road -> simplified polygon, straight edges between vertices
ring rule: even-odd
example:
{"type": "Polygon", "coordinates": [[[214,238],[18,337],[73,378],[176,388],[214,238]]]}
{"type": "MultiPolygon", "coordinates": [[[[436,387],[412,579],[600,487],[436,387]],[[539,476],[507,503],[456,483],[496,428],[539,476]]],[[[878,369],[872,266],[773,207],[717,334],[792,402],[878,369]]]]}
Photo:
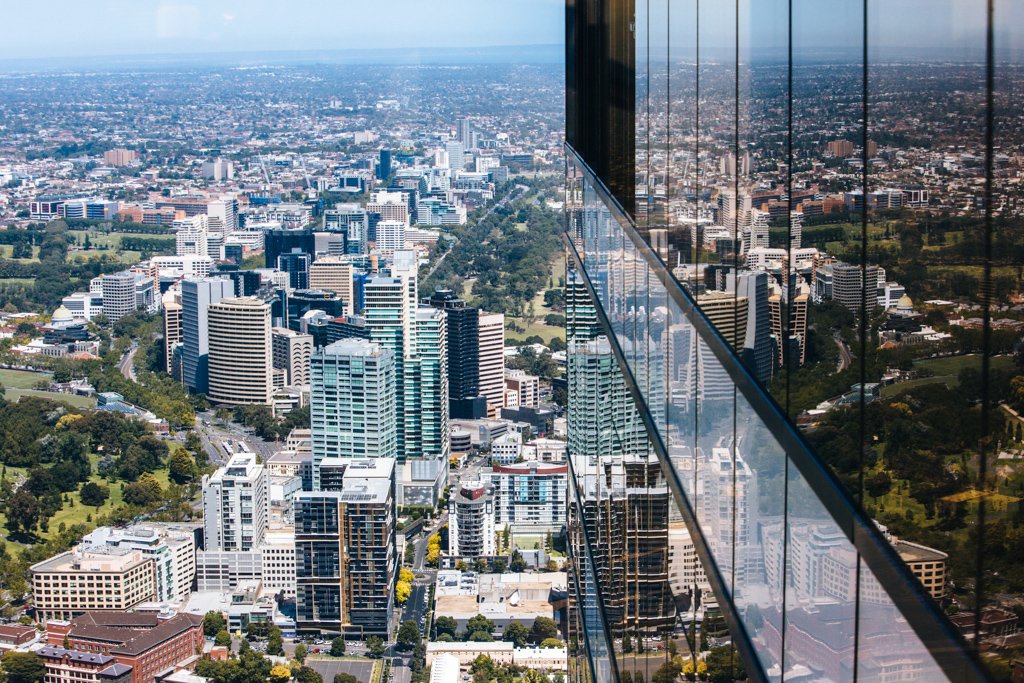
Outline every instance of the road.
{"type": "Polygon", "coordinates": [[[847,368],[852,364],[852,356],[847,346],[838,333],[834,333],[833,339],[839,350],[840,356],[837,368],[837,372],[841,372],[847,368]]]}
{"type": "Polygon", "coordinates": [[[222,444],[227,441],[245,443],[251,451],[257,454],[265,461],[275,452],[283,448],[283,444],[277,443],[267,443],[260,438],[247,433],[244,427],[233,423],[220,425],[211,412],[197,414],[196,425],[196,432],[200,437],[207,452],[210,456],[212,462],[218,465],[224,464],[226,457],[222,444]]]}
{"type": "Polygon", "coordinates": [[[134,357],[139,347],[137,340],[132,340],[131,345],[122,357],[118,364],[118,369],[125,378],[133,382],[137,381],[134,363],[134,357]]]}

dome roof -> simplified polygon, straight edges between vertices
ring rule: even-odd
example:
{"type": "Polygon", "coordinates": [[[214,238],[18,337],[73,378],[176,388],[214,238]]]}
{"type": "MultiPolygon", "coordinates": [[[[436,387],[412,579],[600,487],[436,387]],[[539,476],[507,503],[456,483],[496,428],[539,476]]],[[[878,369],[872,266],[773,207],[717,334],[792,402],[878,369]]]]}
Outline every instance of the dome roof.
{"type": "Polygon", "coordinates": [[[913,308],[913,301],[908,295],[904,293],[899,299],[897,305],[898,308],[913,308]]]}
{"type": "Polygon", "coordinates": [[[52,323],[69,322],[73,321],[73,315],[71,311],[61,304],[57,309],[55,309],[51,317],[52,323]]]}

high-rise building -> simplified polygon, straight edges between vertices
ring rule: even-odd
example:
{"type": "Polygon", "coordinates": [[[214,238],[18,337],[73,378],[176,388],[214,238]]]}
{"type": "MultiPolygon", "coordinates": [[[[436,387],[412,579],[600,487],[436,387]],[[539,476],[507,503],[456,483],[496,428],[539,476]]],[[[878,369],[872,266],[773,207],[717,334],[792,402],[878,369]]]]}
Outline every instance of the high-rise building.
{"type": "Polygon", "coordinates": [[[278,255],[276,266],[277,270],[288,274],[288,288],[295,290],[309,289],[309,272],[312,259],[312,254],[296,247],[278,255]]]}
{"type": "Polygon", "coordinates": [[[452,495],[448,503],[449,515],[448,552],[451,556],[471,557],[490,556],[497,553],[497,544],[494,499],[488,487],[482,481],[469,481],[460,483],[457,492],[452,495]]]}
{"type": "Polygon", "coordinates": [[[115,166],[115,167],[128,165],[134,162],[138,156],[136,151],[122,148],[116,148],[104,152],[104,163],[110,166],[115,166]]]}
{"type": "Polygon", "coordinates": [[[195,576],[197,527],[190,524],[149,523],[118,528],[100,527],[85,535],[82,541],[83,546],[140,550],[144,556],[153,558],[157,589],[157,600],[171,602],[183,601],[189,596],[195,576]]]}
{"type": "Polygon", "coordinates": [[[449,166],[453,174],[464,171],[465,169],[465,152],[468,142],[461,142],[451,141],[446,143],[445,148],[449,161],[449,166]]]}
{"type": "Polygon", "coordinates": [[[168,375],[181,379],[181,368],[176,366],[174,361],[176,349],[183,341],[183,309],[181,301],[181,292],[177,289],[171,289],[163,296],[164,326],[164,338],[165,370],[168,375]]]}
{"type": "Polygon", "coordinates": [[[394,601],[394,588],[398,566],[396,539],[396,480],[395,459],[376,458],[368,460],[352,460],[345,463],[339,480],[341,490],[300,492],[294,498],[297,588],[296,605],[296,626],[298,631],[353,635],[362,638],[371,635],[388,636],[394,601]]]}
{"type": "Polygon", "coordinates": [[[267,268],[278,268],[278,257],[283,254],[296,252],[309,255],[310,261],[315,252],[315,237],[312,230],[304,228],[294,229],[271,228],[266,231],[264,237],[264,246],[265,264],[267,268]]]}
{"type": "Polygon", "coordinates": [[[456,125],[457,130],[456,139],[460,142],[467,148],[471,148],[473,126],[472,125],[472,120],[467,117],[457,118],[456,125]]]}
{"type": "Polygon", "coordinates": [[[258,463],[254,453],[237,453],[222,467],[213,474],[204,476],[202,483],[203,496],[204,550],[209,551],[245,552],[255,550],[263,541],[268,522],[270,501],[269,476],[264,466],[258,463]]]}
{"type": "Polygon", "coordinates": [[[504,313],[481,313],[478,318],[479,380],[479,392],[487,401],[487,417],[497,417],[504,404],[504,373],[505,367],[504,344],[504,313]]]}
{"type": "Polygon", "coordinates": [[[154,289],[153,278],[127,271],[102,275],[102,294],[103,300],[102,311],[109,323],[113,324],[126,315],[139,311],[154,313],[157,309],[158,302],[154,289]]]}
{"type": "Polygon", "coordinates": [[[493,494],[496,528],[510,528],[512,532],[531,535],[543,532],[560,533],[566,523],[567,495],[567,476],[568,468],[565,463],[548,463],[536,461],[528,461],[503,465],[495,465],[490,472],[485,471],[481,478],[490,485],[493,494]]]}
{"type": "Polygon", "coordinates": [[[338,203],[335,208],[324,211],[324,229],[329,233],[339,233],[343,235],[344,243],[344,254],[365,254],[369,233],[369,218],[367,210],[358,204],[350,203],[338,203]]]}
{"type": "Polygon", "coordinates": [[[204,215],[198,215],[188,218],[174,220],[176,248],[176,256],[209,256],[208,231],[208,217],[204,215]]]}
{"type": "Polygon", "coordinates": [[[313,456],[313,488],[319,490],[320,463],[329,458],[395,458],[397,454],[397,402],[395,374],[395,355],[391,350],[363,339],[343,339],[327,346],[312,356],[311,385],[311,432],[313,456]]]}
{"type": "Polygon", "coordinates": [[[747,304],[745,319],[746,324],[743,345],[741,353],[749,368],[762,383],[768,382],[772,373],[772,323],[769,299],[769,285],[767,272],[742,272],[738,274],[731,273],[727,274],[725,292],[736,292],[740,300],[745,300],[747,304]]]}
{"type": "Polygon", "coordinates": [[[406,373],[406,451],[407,455],[438,460],[447,463],[450,453],[449,428],[449,404],[447,358],[447,314],[443,310],[421,306],[416,311],[417,357],[407,362],[407,367],[415,368],[406,373]],[[415,382],[409,381],[414,376],[415,382]]]}
{"type": "Polygon", "coordinates": [[[376,245],[377,249],[381,254],[390,255],[399,250],[406,249],[406,222],[395,220],[382,220],[377,223],[376,230],[376,245]]]}
{"type": "Polygon", "coordinates": [[[202,174],[205,179],[212,180],[216,182],[233,179],[234,175],[234,166],[232,162],[220,158],[207,162],[203,162],[202,167],[202,174]]]}
{"type": "Polygon", "coordinates": [[[203,278],[182,280],[181,340],[182,344],[182,381],[189,390],[198,393],[205,393],[209,390],[208,379],[209,327],[208,312],[209,305],[234,295],[234,286],[230,280],[222,278],[203,278]]]}
{"type": "Polygon", "coordinates": [[[269,404],[273,390],[273,376],[270,303],[253,297],[243,298],[225,298],[208,306],[209,351],[208,357],[209,397],[211,401],[228,405],[269,404]]]}
{"type": "Polygon", "coordinates": [[[271,329],[272,339],[272,346],[273,368],[285,370],[285,383],[290,386],[304,386],[310,384],[310,365],[313,352],[313,337],[308,334],[302,334],[290,329],[276,327],[271,329]]]}
{"type": "Polygon", "coordinates": [[[540,377],[528,374],[522,370],[505,370],[505,407],[538,407],[540,402],[540,377]]]}
{"type": "Polygon", "coordinates": [[[428,301],[432,307],[444,310],[447,316],[447,349],[448,387],[450,414],[452,418],[473,419],[486,416],[486,399],[481,400],[479,388],[479,313],[477,309],[470,307],[450,290],[436,290],[428,301]]]}
{"type": "Polygon", "coordinates": [[[344,257],[334,256],[327,256],[316,259],[309,267],[309,288],[332,291],[344,300],[347,314],[353,314],[356,310],[354,275],[356,270],[352,262],[344,257]]]}
{"type": "Polygon", "coordinates": [[[392,153],[390,149],[381,149],[379,153],[379,162],[377,167],[376,176],[379,180],[386,180],[391,177],[392,167],[392,153]]]}

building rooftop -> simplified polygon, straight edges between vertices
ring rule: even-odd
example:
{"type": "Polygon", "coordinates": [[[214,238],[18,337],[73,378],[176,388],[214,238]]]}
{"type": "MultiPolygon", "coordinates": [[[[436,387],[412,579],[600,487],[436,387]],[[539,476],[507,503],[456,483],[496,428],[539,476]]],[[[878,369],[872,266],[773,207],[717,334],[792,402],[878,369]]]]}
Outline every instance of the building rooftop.
{"type": "Polygon", "coordinates": [[[948,557],[947,553],[921,545],[902,540],[896,540],[893,544],[894,548],[900,556],[906,562],[930,562],[945,561],[948,557]]]}
{"type": "Polygon", "coordinates": [[[130,656],[137,656],[164,642],[201,625],[203,617],[195,614],[179,614],[168,619],[160,619],[157,614],[150,612],[117,612],[96,611],[85,613],[71,621],[68,635],[73,638],[120,643],[110,652],[130,656]]]}

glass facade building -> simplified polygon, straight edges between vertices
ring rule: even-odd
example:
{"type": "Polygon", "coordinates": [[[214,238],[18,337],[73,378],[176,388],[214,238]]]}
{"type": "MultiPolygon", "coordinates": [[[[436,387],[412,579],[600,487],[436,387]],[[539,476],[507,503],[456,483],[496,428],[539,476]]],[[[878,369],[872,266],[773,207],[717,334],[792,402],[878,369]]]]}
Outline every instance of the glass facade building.
{"type": "Polygon", "coordinates": [[[568,633],[572,676],[576,681],[669,681],[714,669],[717,680],[880,681],[987,680],[978,652],[996,650],[984,629],[985,611],[1000,607],[998,592],[1016,584],[991,547],[1012,553],[1016,492],[996,470],[1000,444],[1016,443],[1010,407],[1019,378],[1020,268],[1024,238],[1018,183],[1022,120],[1012,104],[1021,87],[1022,7],[1006,1],[702,2],[698,0],[566,0],[566,196],[570,601],[568,633]]]}

